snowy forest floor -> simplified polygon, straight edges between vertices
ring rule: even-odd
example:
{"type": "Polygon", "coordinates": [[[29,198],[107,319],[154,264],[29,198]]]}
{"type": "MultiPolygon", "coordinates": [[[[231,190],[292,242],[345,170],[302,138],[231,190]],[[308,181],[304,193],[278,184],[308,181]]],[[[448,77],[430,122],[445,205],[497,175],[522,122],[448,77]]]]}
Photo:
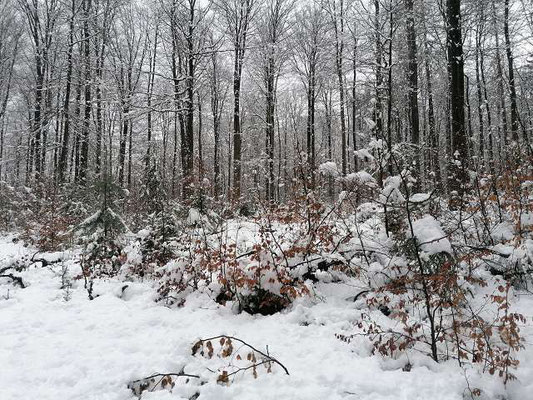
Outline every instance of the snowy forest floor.
{"type": "MultiPolygon", "coordinates": [[[[200,399],[291,399],[320,400],[347,399],[374,400],[397,399],[471,399],[470,390],[476,387],[482,388],[480,399],[530,400],[533,392],[533,295],[523,294],[514,303],[514,308],[528,319],[521,332],[525,340],[525,350],[519,354],[520,366],[516,372],[517,379],[504,386],[500,379],[465,365],[462,369],[453,361],[436,364],[427,356],[414,354],[394,360],[371,355],[369,345],[360,340],[346,344],[334,336],[339,333],[353,332],[353,324],[360,314],[357,304],[348,299],[358,291],[346,283],[318,283],[316,296],[299,299],[286,311],[270,316],[235,314],[230,306],[221,306],[204,294],[192,293],[183,307],[171,309],[153,301],[157,294],[150,284],[125,282],[113,279],[97,282],[97,299],[89,301],[82,280],[73,280],[71,290],[61,289],[61,265],[55,264],[49,267],[35,266],[21,274],[28,287],[24,289],[16,288],[5,280],[0,282],[0,400],[51,399],[135,399],[127,383],[157,373],[184,372],[199,375],[206,381],[200,387],[199,380],[179,378],[172,392],[161,390],[143,394],[143,399],[187,399],[200,392],[200,399]],[[275,365],[270,375],[259,370],[257,379],[248,371],[235,375],[228,385],[218,385],[211,371],[223,366],[222,360],[194,357],[190,349],[198,339],[221,334],[236,336],[264,352],[268,345],[268,352],[286,366],[290,375],[275,365]],[[403,370],[408,361],[412,366],[409,372],[403,370]]],[[[35,251],[11,240],[11,236],[0,237],[0,259],[30,257],[35,251]]],[[[74,261],[66,263],[70,277],[79,273],[79,266],[74,261]]]]}

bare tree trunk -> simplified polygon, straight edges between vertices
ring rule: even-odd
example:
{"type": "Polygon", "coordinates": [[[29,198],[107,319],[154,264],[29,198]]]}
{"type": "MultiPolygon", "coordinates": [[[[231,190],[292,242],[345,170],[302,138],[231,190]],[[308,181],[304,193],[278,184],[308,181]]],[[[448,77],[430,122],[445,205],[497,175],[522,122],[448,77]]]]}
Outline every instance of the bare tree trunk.
{"type": "Polygon", "coordinates": [[[214,194],[217,198],[221,193],[220,162],[221,162],[220,153],[220,133],[221,115],[224,101],[220,98],[221,94],[219,71],[218,56],[216,52],[213,52],[211,56],[211,65],[212,69],[211,74],[211,111],[213,119],[214,147],[213,173],[214,175],[214,194]]]}
{"type": "Polygon", "coordinates": [[[147,105],[148,109],[147,118],[147,148],[146,152],[145,161],[146,168],[149,168],[150,166],[152,154],[151,155],[152,145],[152,131],[153,127],[152,116],[153,112],[152,107],[152,100],[154,87],[155,75],[156,59],[157,55],[158,35],[158,25],[156,24],[154,36],[154,41],[152,50],[150,55],[149,64],[148,89],[147,92],[147,105]]]}
{"type": "MultiPolygon", "coordinates": [[[[53,150],[53,157],[52,161],[53,167],[53,177],[54,183],[57,183],[58,171],[58,165],[59,153],[61,138],[60,139],[61,131],[61,119],[58,117],[56,117],[55,122],[53,150]]],[[[61,92],[58,90],[56,94],[55,111],[58,115],[61,108],[61,92]]]]}
{"type": "MultiPolygon", "coordinates": [[[[95,97],[96,113],[95,137],[96,141],[95,162],[95,175],[100,175],[102,164],[102,146],[104,125],[103,118],[103,106],[102,89],[104,70],[104,65],[111,22],[114,15],[114,10],[111,6],[111,0],[107,0],[103,9],[99,8],[100,2],[96,1],[95,8],[96,19],[98,22],[98,15],[102,14],[102,24],[98,27],[99,31],[97,34],[101,36],[100,40],[95,42],[94,51],[96,60],[95,73],[95,97]]],[[[109,167],[106,169],[109,171],[109,167]]]]}
{"type": "Polygon", "coordinates": [[[61,150],[58,168],[58,179],[59,183],[63,183],[64,181],[68,155],[70,136],[70,100],[73,63],[72,56],[74,44],[74,19],[76,11],[76,0],[72,0],[71,5],[71,18],[69,24],[69,45],[67,55],[67,66],[66,83],[63,113],[63,136],[61,146],[61,150]]]}
{"type": "Polygon", "coordinates": [[[85,70],[84,83],[84,120],[82,133],[81,146],[80,162],[79,179],[82,184],[86,184],[87,177],[89,149],[89,139],[91,116],[92,97],[91,92],[91,71],[90,42],[89,19],[91,15],[92,0],[83,0],[84,8],[83,34],[84,41],[83,45],[84,49],[84,66],[85,70]]]}
{"type": "MultiPolygon", "coordinates": [[[[327,149],[328,161],[332,161],[333,157],[332,146],[332,100],[331,91],[327,90],[324,94],[325,123],[326,130],[327,144],[327,149]]],[[[333,177],[329,176],[328,179],[328,196],[330,200],[333,200],[334,194],[334,186],[333,177]]]]}
{"type": "Polygon", "coordinates": [[[414,10],[414,0],[405,0],[406,12],[407,12],[406,21],[406,26],[408,53],[408,74],[409,91],[408,95],[409,99],[409,116],[411,139],[411,143],[415,146],[414,155],[414,176],[417,181],[417,187],[420,188],[420,151],[418,150],[420,145],[420,128],[418,102],[418,74],[417,47],[415,23],[414,10]]]}
{"type": "Polygon", "coordinates": [[[309,167],[312,177],[312,185],[314,185],[314,176],[316,167],[315,154],[315,106],[316,94],[315,89],[316,85],[315,70],[315,64],[313,63],[309,65],[309,78],[307,94],[307,156],[309,167]]]}
{"type": "Polygon", "coordinates": [[[352,105],[351,109],[352,119],[352,145],[354,153],[354,169],[357,173],[358,169],[358,159],[355,153],[357,149],[357,126],[356,122],[357,114],[357,109],[356,105],[357,93],[356,87],[357,83],[357,52],[358,40],[356,36],[356,30],[354,27],[354,33],[353,56],[352,71],[353,75],[352,94],[352,105]]]}
{"type": "Polygon", "coordinates": [[[2,181],[3,162],[5,133],[5,119],[8,101],[9,101],[12,83],[12,79],[13,75],[15,62],[18,48],[19,39],[17,36],[15,45],[12,53],[10,62],[8,66],[7,78],[7,82],[5,90],[5,93],[0,106],[0,181],[2,181]]]}
{"type": "Polygon", "coordinates": [[[262,42],[264,47],[263,54],[263,75],[265,94],[265,128],[267,168],[266,197],[268,201],[273,202],[276,198],[277,192],[275,182],[275,168],[274,164],[275,152],[275,132],[276,116],[277,82],[280,69],[283,62],[283,56],[280,54],[281,48],[280,44],[286,36],[287,30],[288,13],[291,3],[285,0],[269,0],[265,12],[265,16],[261,25],[260,30],[263,37],[262,42]]]}
{"type": "Polygon", "coordinates": [[[267,64],[266,71],[266,125],[265,129],[266,139],[267,172],[266,199],[269,201],[274,201],[275,197],[274,183],[275,179],[274,172],[274,142],[275,138],[274,135],[275,131],[274,127],[275,99],[275,75],[274,77],[275,62],[272,54],[270,55],[267,64]]]}
{"type": "Polygon", "coordinates": [[[339,95],[340,118],[341,134],[341,149],[342,173],[345,177],[347,173],[347,159],[346,155],[347,151],[347,137],[345,111],[345,97],[343,63],[344,41],[344,4],[343,0],[340,0],[339,10],[336,9],[336,0],[333,0],[333,4],[335,39],[336,61],[336,69],[338,81],[339,95]]]}
{"type": "Polygon", "coordinates": [[[480,54],[482,51],[481,47],[484,23],[484,6],[481,2],[479,12],[479,20],[476,28],[475,41],[475,67],[477,95],[479,134],[479,151],[481,164],[480,168],[483,172],[485,165],[485,143],[484,132],[483,101],[483,88],[481,80],[480,65],[480,54]]]}
{"type": "Polygon", "coordinates": [[[470,81],[469,76],[465,73],[465,102],[467,114],[466,115],[467,127],[468,149],[467,149],[469,157],[476,155],[473,148],[473,140],[472,117],[470,99],[470,81]]]}
{"type": "MultiPolygon", "coordinates": [[[[80,151],[80,134],[79,125],[81,113],[82,80],[82,69],[78,67],[76,94],[75,105],[74,118],[74,122],[75,142],[73,147],[73,151],[71,159],[71,168],[73,171],[74,180],[76,183],[79,179],[80,151]]],[[[80,47],[80,58],[82,54],[81,47],[80,47]]]]}
{"type": "Polygon", "coordinates": [[[509,29],[509,0],[505,0],[504,5],[504,35],[508,68],[510,98],[511,116],[511,128],[512,140],[518,144],[519,118],[515,80],[514,73],[514,62],[511,45],[509,29]]]}
{"type": "MultiPolygon", "coordinates": [[[[177,167],[178,135],[178,120],[179,122],[181,143],[183,143],[184,127],[182,116],[180,97],[181,58],[179,52],[177,31],[178,27],[177,14],[177,0],[173,0],[171,11],[171,20],[172,48],[171,61],[174,96],[174,117],[173,130],[174,132],[172,166],[172,185],[171,183],[172,191],[171,189],[172,195],[176,195],[176,175],[177,167]]],[[[181,150],[183,151],[185,147],[182,145],[181,150]]]]}
{"type": "Polygon", "coordinates": [[[235,51],[234,66],[233,89],[234,98],[233,119],[233,188],[232,199],[235,201],[239,201],[241,194],[241,178],[242,168],[241,164],[242,142],[241,132],[240,109],[240,89],[241,85],[242,63],[240,54],[241,50],[236,48],[235,51]]]}
{"type": "Polygon", "coordinates": [[[129,110],[128,100],[124,100],[122,106],[122,126],[119,143],[119,161],[118,159],[119,167],[118,178],[120,186],[123,186],[124,182],[125,166],[126,150],[126,146],[127,140],[129,136],[129,116],[130,108],[129,110]]]}
{"type": "Polygon", "coordinates": [[[32,125],[32,131],[34,138],[33,150],[34,152],[35,176],[38,181],[43,172],[43,165],[41,161],[42,148],[41,144],[42,130],[42,115],[44,83],[44,68],[41,56],[37,55],[36,58],[36,76],[37,82],[35,90],[35,101],[32,125]]]}
{"type": "Polygon", "coordinates": [[[108,42],[108,36],[111,23],[114,12],[110,6],[109,0],[102,12],[104,13],[102,26],[100,27],[101,31],[99,32],[101,36],[100,43],[95,46],[96,64],[95,76],[96,82],[96,139],[95,170],[96,176],[100,174],[102,166],[102,145],[104,130],[103,115],[102,117],[103,109],[102,86],[105,58],[108,42]]]}
{"type": "Polygon", "coordinates": [[[129,190],[131,190],[132,184],[132,160],[133,138],[133,121],[131,118],[129,121],[129,128],[128,149],[128,166],[127,185],[129,190]]]}
{"type": "Polygon", "coordinates": [[[186,121],[184,139],[181,144],[182,149],[183,188],[182,195],[185,200],[189,198],[192,193],[192,185],[194,166],[194,99],[195,65],[194,39],[195,13],[195,0],[188,0],[188,7],[189,18],[188,25],[188,31],[186,36],[187,54],[186,60],[187,64],[186,89],[186,98],[185,102],[186,114],[186,121]]]}
{"type": "Polygon", "coordinates": [[[202,100],[200,94],[201,93],[197,93],[198,109],[198,147],[198,168],[200,180],[201,182],[203,179],[204,170],[203,155],[203,150],[202,137],[203,133],[202,131],[203,127],[202,110],[202,100]]]}
{"type": "Polygon", "coordinates": [[[375,42],[375,74],[376,84],[375,82],[376,99],[374,111],[374,124],[375,122],[374,133],[377,138],[383,138],[383,120],[382,91],[383,80],[382,73],[382,48],[380,22],[380,0],[374,0],[375,16],[374,26],[375,42]]]}
{"type": "Polygon", "coordinates": [[[219,3],[220,10],[224,17],[228,29],[231,34],[234,47],[233,93],[234,97],[233,116],[233,183],[231,199],[235,202],[240,201],[241,194],[242,156],[242,138],[240,108],[242,71],[248,36],[250,23],[255,7],[255,0],[236,0],[234,1],[224,0],[219,3]]]}
{"type": "Polygon", "coordinates": [[[500,46],[496,13],[495,2],[492,0],[492,20],[495,31],[496,62],[498,86],[498,89],[500,97],[500,104],[501,132],[501,140],[502,150],[500,153],[503,162],[506,159],[507,147],[507,140],[508,136],[506,107],[505,92],[503,82],[504,77],[500,51],[500,46]]]}
{"type": "MultiPolygon", "coordinates": [[[[29,160],[33,162],[36,179],[38,182],[44,171],[44,163],[42,158],[43,150],[42,142],[43,128],[43,110],[45,106],[46,92],[45,79],[47,75],[48,66],[48,55],[53,37],[52,32],[54,28],[57,15],[56,8],[57,4],[55,0],[45,3],[45,12],[41,13],[38,1],[34,1],[30,3],[25,1],[19,1],[20,6],[28,22],[33,48],[35,83],[32,119],[30,121],[30,134],[32,137],[30,141],[30,151],[29,160]]],[[[31,164],[28,172],[31,172],[31,164]]]]}
{"type": "MultiPolygon", "coordinates": [[[[394,31],[393,18],[392,2],[389,2],[390,9],[389,12],[389,26],[388,49],[388,58],[387,67],[388,71],[387,90],[387,142],[388,152],[392,155],[393,146],[392,127],[393,92],[393,75],[392,73],[393,63],[392,59],[393,55],[393,35],[394,31]]],[[[388,171],[390,175],[393,175],[393,159],[391,156],[388,163],[388,171]]]]}
{"type": "Polygon", "coordinates": [[[428,121],[430,156],[430,164],[432,165],[432,169],[435,175],[434,177],[434,181],[437,185],[441,185],[441,178],[439,150],[440,143],[438,131],[437,133],[436,128],[434,105],[432,77],[430,62],[430,52],[428,43],[425,10],[423,3],[422,5],[423,14],[424,40],[424,58],[425,76],[427,88],[428,104],[428,109],[427,114],[428,121]]]}
{"type": "Polygon", "coordinates": [[[463,55],[461,23],[461,0],[447,0],[447,39],[448,61],[450,66],[451,78],[451,94],[452,146],[452,159],[451,166],[452,178],[450,184],[451,190],[455,191],[460,198],[468,181],[468,141],[465,128],[465,107],[464,62],[463,55]]]}
{"type": "Polygon", "coordinates": [[[487,126],[488,134],[487,138],[485,142],[485,146],[488,150],[489,170],[492,175],[494,172],[494,154],[493,131],[492,118],[491,111],[490,107],[486,79],[485,75],[484,60],[484,49],[481,49],[479,56],[479,61],[480,73],[483,89],[484,101],[487,114],[487,126]]]}

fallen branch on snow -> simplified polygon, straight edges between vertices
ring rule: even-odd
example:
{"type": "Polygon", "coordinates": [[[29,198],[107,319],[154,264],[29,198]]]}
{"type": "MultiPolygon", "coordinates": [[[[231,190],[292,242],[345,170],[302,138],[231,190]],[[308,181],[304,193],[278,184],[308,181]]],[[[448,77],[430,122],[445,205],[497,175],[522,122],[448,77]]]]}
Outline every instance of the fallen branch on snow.
{"type": "Polygon", "coordinates": [[[185,377],[186,378],[195,378],[199,380],[200,376],[192,374],[187,374],[183,370],[177,373],[157,373],[141,379],[131,381],[127,386],[128,388],[132,390],[133,394],[139,397],[145,392],[152,392],[156,390],[167,389],[171,389],[175,386],[175,382],[173,378],[185,377]]]}
{"type": "Polygon", "coordinates": [[[18,284],[22,289],[26,288],[26,286],[23,281],[21,277],[13,275],[14,274],[8,273],[4,273],[7,271],[13,268],[13,266],[8,266],[0,269],[0,278],[8,278],[12,280],[14,284],[18,284]]]}
{"type": "MultiPolygon", "coordinates": [[[[219,335],[210,338],[202,339],[195,343],[192,349],[192,355],[196,355],[200,350],[203,356],[203,347],[205,343],[209,352],[208,355],[210,359],[214,351],[210,341],[220,340],[221,346],[224,346],[227,341],[231,342],[232,341],[238,342],[249,348],[254,352],[258,353],[262,358],[261,361],[252,365],[242,368],[237,368],[237,370],[229,374],[224,375],[224,377],[228,377],[234,375],[238,372],[243,371],[257,367],[257,366],[269,363],[273,363],[279,365],[288,376],[289,374],[288,369],[279,361],[268,353],[268,346],[266,353],[259,350],[241,339],[231,336],[223,335],[219,335]]],[[[222,351],[222,356],[225,357],[232,355],[233,350],[231,346],[222,351]]]]}

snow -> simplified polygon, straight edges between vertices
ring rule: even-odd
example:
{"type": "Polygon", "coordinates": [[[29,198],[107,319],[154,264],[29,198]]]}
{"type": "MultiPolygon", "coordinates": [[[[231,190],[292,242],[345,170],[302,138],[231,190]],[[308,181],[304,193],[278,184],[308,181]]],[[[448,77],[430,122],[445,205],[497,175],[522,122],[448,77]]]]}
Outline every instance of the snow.
{"type": "Polygon", "coordinates": [[[533,226],[533,212],[526,212],[521,215],[520,219],[522,227],[524,228],[533,226]]]}
{"type": "Polygon", "coordinates": [[[389,176],[384,182],[384,187],[381,194],[380,198],[382,202],[387,203],[401,203],[405,201],[404,197],[400,190],[400,187],[402,183],[401,177],[397,176],[389,176]]]}
{"type": "Polygon", "coordinates": [[[376,186],[377,184],[376,180],[367,172],[363,170],[357,172],[348,174],[345,179],[347,182],[361,184],[366,184],[370,186],[376,186]]]}
{"type": "MultiPolygon", "coordinates": [[[[533,350],[528,344],[521,357],[523,365],[517,372],[518,380],[510,383],[506,390],[498,378],[480,374],[468,366],[463,370],[453,361],[435,364],[427,357],[414,352],[398,359],[384,359],[370,354],[370,348],[365,338],[358,338],[349,345],[337,339],[335,333],[350,334],[361,313],[360,305],[346,299],[359,291],[348,284],[319,284],[316,297],[299,299],[290,310],[269,317],[234,314],[231,304],[223,307],[204,294],[192,294],[182,308],[168,308],[154,302],[155,291],[150,284],[109,280],[95,282],[96,299],[89,302],[82,281],[72,279],[71,300],[65,301],[65,289],[60,289],[59,264],[45,268],[34,266],[21,274],[29,286],[19,290],[0,280],[0,399],[5,400],[49,399],[130,400],[136,399],[127,387],[128,382],[158,372],[176,372],[184,368],[186,373],[199,374],[208,382],[200,387],[193,379],[187,384],[181,379],[171,394],[164,390],[143,395],[143,399],[159,400],[186,399],[199,390],[201,400],[259,399],[324,400],[388,400],[415,399],[462,400],[466,389],[465,373],[471,387],[483,387],[483,399],[493,399],[499,396],[512,400],[528,399],[533,390],[533,350]],[[234,335],[263,350],[268,345],[268,351],[288,368],[290,376],[274,366],[272,374],[260,374],[256,380],[250,374],[240,375],[228,386],[216,384],[216,377],[206,368],[216,368],[218,360],[200,359],[191,355],[191,347],[198,339],[221,334],[234,335]],[[409,373],[401,370],[408,360],[413,366],[409,373]]],[[[33,253],[9,237],[0,237],[0,265],[7,260],[33,253]]],[[[441,236],[443,230],[428,217],[415,222],[415,233],[420,240],[441,236]]],[[[531,317],[533,296],[522,296],[518,305],[518,310],[528,316],[528,326],[524,327],[524,338],[533,340],[531,317]]],[[[79,274],[79,266],[72,261],[65,261],[71,278],[79,274]]]]}
{"type": "Polygon", "coordinates": [[[354,153],[357,157],[359,159],[367,162],[371,162],[374,161],[374,158],[371,154],[368,149],[363,148],[363,149],[358,150],[354,151],[354,153]]]}
{"type": "Polygon", "coordinates": [[[190,225],[193,225],[201,221],[201,215],[199,210],[195,208],[190,208],[187,219],[187,223],[190,225]]]}
{"type": "MultiPolygon", "coordinates": [[[[373,120],[367,117],[365,117],[364,120],[367,125],[369,130],[373,130],[375,128],[376,124],[373,120]]],[[[374,102],[377,100],[373,99],[371,100],[374,102]]]]}
{"type": "Polygon", "coordinates": [[[425,215],[425,216],[413,222],[413,233],[419,243],[421,250],[430,255],[436,254],[444,252],[450,254],[452,253],[451,245],[439,222],[435,218],[430,215],[425,215]]]}
{"type": "Polygon", "coordinates": [[[339,172],[336,163],[334,162],[329,161],[329,162],[322,163],[319,167],[319,171],[321,175],[335,177],[339,176],[339,172]]]}
{"type": "Polygon", "coordinates": [[[514,229],[513,225],[509,222],[505,221],[498,224],[492,229],[491,233],[491,237],[495,240],[500,241],[511,240],[514,236],[514,229]]]}
{"type": "Polygon", "coordinates": [[[431,196],[431,194],[427,193],[415,193],[409,198],[409,202],[414,203],[422,203],[428,200],[431,196]]]}
{"type": "Polygon", "coordinates": [[[105,222],[106,220],[109,225],[113,225],[117,229],[129,233],[129,230],[125,222],[121,217],[110,208],[108,206],[107,208],[99,210],[94,213],[88,217],[77,226],[73,227],[73,233],[80,235],[85,231],[87,231],[87,233],[91,233],[103,231],[105,222]]]}

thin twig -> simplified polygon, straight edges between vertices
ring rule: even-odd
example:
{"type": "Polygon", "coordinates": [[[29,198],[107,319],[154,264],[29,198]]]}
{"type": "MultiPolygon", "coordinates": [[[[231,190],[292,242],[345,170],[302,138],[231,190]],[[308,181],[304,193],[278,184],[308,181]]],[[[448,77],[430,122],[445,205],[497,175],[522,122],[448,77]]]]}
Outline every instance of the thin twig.
{"type": "Polygon", "coordinates": [[[266,361],[270,361],[275,363],[279,365],[285,372],[288,375],[290,375],[288,370],[283,364],[273,357],[257,349],[251,345],[240,339],[235,337],[224,335],[220,335],[213,337],[204,339],[200,339],[200,342],[204,343],[205,342],[219,339],[223,338],[228,339],[239,342],[247,346],[267,359],[266,361]]]}

